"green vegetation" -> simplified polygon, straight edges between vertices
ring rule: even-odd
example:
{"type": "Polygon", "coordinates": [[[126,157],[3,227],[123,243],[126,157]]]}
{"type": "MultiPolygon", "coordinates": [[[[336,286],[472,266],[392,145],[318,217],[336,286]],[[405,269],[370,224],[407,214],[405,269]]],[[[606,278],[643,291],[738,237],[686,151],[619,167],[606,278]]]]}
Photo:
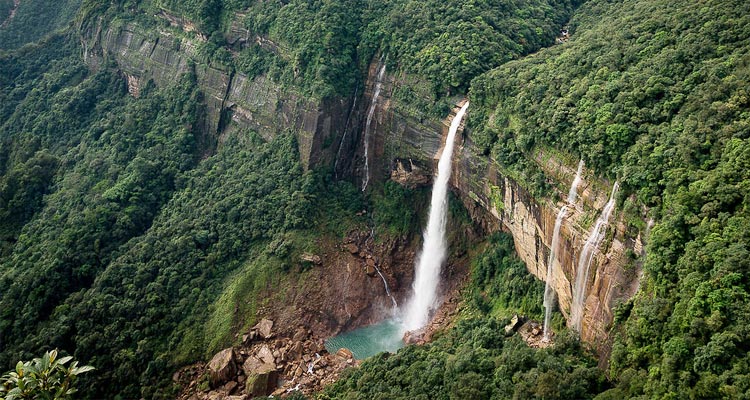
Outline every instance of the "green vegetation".
{"type": "Polygon", "coordinates": [[[484,313],[502,318],[510,317],[515,313],[523,314],[540,320],[544,314],[540,300],[543,296],[545,285],[528,273],[525,265],[515,253],[512,237],[508,235],[496,235],[489,237],[488,250],[474,258],[472,272],[471,297],[473,306],[484,313]]]}
{"type": "MultiPolygon", "coordinates": [[[[381,57],[397,80],[392,106],[416,118],[446,113],[449,96],[468,91],[472,102],[467,134],[484,154],[538,197],[553,187],[533,156],[540,150],[567,160],[583,157],[589,170],[623,183],[619,208],[628,210],[632,230],[646,227],[632,218],[644,207],[653,219],[639,296],[617,308],[607,382],[575,339],[561,334],[556,346],[545,350],[528,349],[516,336],[504,337],[502,328],[513,312],[541,317],[541,285],[527,274],[507,237],[490,237],[488,249],[474,260],[465,313],[457,325],[431,344],[373,358],[321,395],[334,398],[592,398],[745,398],[749,396],[750,232],[750,4],[742,1],[591,0],[580,6],[576,0],[462,1],[371,0],[192,0],[22,2],[15,17],[0,29],[0,174],[0,362],[3,370],[46,349],[60,348],[97,367],[97,373],[80,377],[86,397],[163,398],[175,397],[167,376],[176,368],[231,343],[234,334],[252,324],[260,292],[305,268],[296,261],[321,235],[345,236],[350,227],[371,223],[385,237],[414,235],[422,225],[416,210],[426,210],[426,189],[408,190],[390,182],[375,188],[367,200],[353,184],[333,181],[322,171],[302,172],[294,132],[277,132],[271,141],[239,128],[211,141],[203,137],[204,99],[192,71],[159,88],[144,81],[138,100],[126,95],[126,83],[113,61],[106,58],[94,72],[81,61],[80,37],[93,35],[98,26],[135,21],[145,30],[161,28],[178,37],[199,35],[172,28],[158,14],[163,11],[193,23],[205,38],[192,61],[254,76],[264,74],[296,96],[317,99],[352,95],[374,57],[381,57]],[[548,45],[571,15],[572,41],[523,57],[548,45]],[[246,44],[227,44],[232,31],[246,29],[246,44]],[[76,31],[59,32],[74,19],[76,31]]],[[[2,379],[6,393],[37,377],[56,357],[49,353],[2,379]]],[[[451,206],[451,220],[467,223],[466,210],[451,206]]],[[[13,1],[0,0],[0,21],[8,17],[13,1]]],[[[75,376],[62,358],[53,370],[75,376]]],[[[457,228],[451,240],[470,240],[457,228]]]]}
{"type": "Polygon", "coordinates": [[[77,390],[75,385],[78,375],[94,370],[92,366],[84,366],[78,367],[78,362],[74,361],[68,366],[64,365],[73,360],[70,356],[59,358],[57,350],[47,351],[41,358],[36,358],[28,362],[19,361],[14,370],[3,375],[0,379],[0,400],[47,399],[63,400],[72,399],[77,390]]]}
{"type": "Polygon", "coordinates": [[[362,60],[368,63],[374,53],[379,51],[408,72],[417,74],[431,83],[432,94],[440,96],[447,92],[467,90],[473,77],[513,59],[552,44],[559,29],[567,20],[578,1],[525,0],[521,1],[490,0],[449,2],[434,0],[426,1],[391,0],[387,1],[370,1],[364,14],[364,32],[360,47],[362,60]]]}
{"type": "Polygon", "coordinates": [[[629,1],[618,3],[594,1],[584,4],[570,24],[575,31],[571,42],[503,66],[475,79],[472,84],[471,138],[500,165],[525,178],[529,187],[541,172],[531,157],[536,149],[555,148],[583,157],[589,167],[604,175],[622,180],[623,194],[648,207],[655,224],[649,239],[640,296],[618,310],[618,320],[626,321],[612,331],[618,338],[613,349],[609,373],[616,385],[607,398],[744,398],[750,389],[750,366],[747,361],[750,338],[745,322],[750,314],[748,273],[750,182],[747,162],[750,149],[750,119],[747,83],[750,79],[750,5],[741,1],[712,1],[698,5],[685,1],[629,1]]]}
{"type": "Polygon", "coordinates": [[[527,273],[523,264],[513,251],[512,238],[502,233],[491,236],[483,253],[476,258],[472,270],[472,280],[470,291],[474,293],[472,305],[466,309],[458,324],[431,343],[423,346],[409,346],[392,355],[384,353],[367,360],[359,368],[351,369],[336,383],[324,391],[320,399],[515,399],[535,398],[556,399],[589,399],[606,388],[604,377],[591,356],[581,349],[579,342],[569,332],[558,337],[555,346],[547,349],[532,349],[516,334],[506,338],[504,328],[514,313],[531,311],[533,316],[542,316],[541,304],[543,285],[527,273]],[[487,308],[487,297],[496,303],[494,309],[487,308]],[[499,293],[497,301],[492,297],[499,293]]]}
{"type": "Polygon", "coordinates": [[[4,24],[14,6],[13,0],[0,0],[0,45],[0,49],[16,49],[28,43],[35,42],[49,35],[55,31],[66,27],[73,19],[81,4],[81,0],[61,0],[57,1],[35,0],[26,0],[20,1],[13,18],[4,24]]]}

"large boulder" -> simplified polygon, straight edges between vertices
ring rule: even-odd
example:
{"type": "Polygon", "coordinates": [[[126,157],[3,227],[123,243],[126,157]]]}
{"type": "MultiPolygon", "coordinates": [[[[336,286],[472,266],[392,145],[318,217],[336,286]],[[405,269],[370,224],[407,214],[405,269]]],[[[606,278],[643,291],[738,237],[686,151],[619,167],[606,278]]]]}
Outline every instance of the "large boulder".
{"type": "Polygon", "coordinates": [[[269,339],[272,335],[273,321],[265,318],[263,318],[260,322],[253,327],[253,330],[256,330],[261,337],[265,339],[269,339]]]}
{"type": "Polygon", "coordinates": [[[276,388],[278,376],[276,370],[276,365],[272,362],[266,362],[265,360],[255,356],[250,356],[244,363],[242,367],[246,377],[245,387],[246,393],[253,397],[269,395],[276,388]]]}
{"type": "Polygon", "coordinates": [[[209,363],[209,368],[210,382],[212,387],[216,388],[231,380],[236,376],[237,370],[237,366],[235,362],[235,352],[233,348],[227,348],[215,354],[209,363]]]}

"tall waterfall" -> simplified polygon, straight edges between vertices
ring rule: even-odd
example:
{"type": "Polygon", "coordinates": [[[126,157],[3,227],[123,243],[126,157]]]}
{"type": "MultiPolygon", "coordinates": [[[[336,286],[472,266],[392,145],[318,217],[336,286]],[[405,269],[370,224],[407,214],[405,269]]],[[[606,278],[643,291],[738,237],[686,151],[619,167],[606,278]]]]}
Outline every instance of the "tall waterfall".
{"type": "Polygon", "coordinates": [[[376,108],[378,99],[382,86],[382,82],[386,69],[386,65],[381,59],[379,62],[380,66],[376,79],[372,98],[366,119],[364,134],[364,175],[362,187],[362,191],[365,191],[369,181],[370,172],[369,171],[369,138],[371,122],[376,108]]]}
{"type": "Polygon", "coordinates": [[[452,121],[442,154],[438,164],[438,173],[432,190],[431,201],[427,226],[423,234],[423,247],[418,259],[415,271],[415,279],[413,285],[413,294],[403,316],[403,329],[407,331],[414,330],[424,327],[428,323],[430,314],[435,305],[441,267],[445,260],[447,251],[446,246],[445,232],[447,215],[447,193],[452,164],[452,157],[455,136],[470,103],[466,102],[461,108],[452,121]]]}
{"type": "Polygon", "coordinates": [[[554,306],[556,294],[551,287],[551,280],[553,264],[556,259],[556,255],[559,244],[560,229],[567,212],[568,206],[575,205],[577,194],[577,188],[581,180],[581,176],[584,163],[582,159],[579,162],[577,171],[568,193],[567,204],[562,207],[557,215],[554,227],[552,240],[545,279],[545,287],[543,303],[545,310],[545,316],[543,330],[543,337],[545,341],[549,341],[549,328],[552,310],[554,306]]]}
{"type": "Polygon", "coordinates": [[[609,200],[606,204],[601,214],[590,231],[589,236],[580,254],[578,264],[576,271],[576,277],[571,308],[571,321],[573,328],[580,332],[581,328],[587,284],[589,278],[590,266],[595,252],[606,234],[606,226],[614,210],[615,204],[615,197],[619,187],[619,183],[615,181],[609,200]]]}

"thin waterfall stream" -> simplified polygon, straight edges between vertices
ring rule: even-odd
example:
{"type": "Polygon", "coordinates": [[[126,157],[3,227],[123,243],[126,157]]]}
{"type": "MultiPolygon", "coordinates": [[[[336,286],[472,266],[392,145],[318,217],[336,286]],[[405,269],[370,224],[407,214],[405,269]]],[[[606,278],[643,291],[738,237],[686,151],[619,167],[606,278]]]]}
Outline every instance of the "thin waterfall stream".
{"type": "Polygon", "coordinates": [[[369,140],[371,123],[373,118],[382,86],[382,82],[386,69],[386,65],[381,58],[378,73],[376,79],[372,98],[366,119],[364,134],[364,174],[362,187],[362,191],[365,191],[369,182],[370,173],[369,170],[369,140]]]}
{"type": "Polygon", "coordinates": [[[606,233],[606,226],[614,210],[616,194],[619,188],[619,183],[615,182],[609,199],[591,230],[588,238],[580,254],[576,272],[576,278],[573,293],[573,298],[571,306],[571,324],[576,331],[581,332],[582,320],[585,304],[585,298],[591,263],[596,250],[604,238],[606,233]]]}
{"type": "Polygon", "coordinates": [[[447,248],[445,234],[447,215],[447,194],[452,165],[452,156],[454,147],[455,137],[470,103],[466,102],[452,120],[444,148],[438,163],[438,171],[433,188],[427,226],[423,234],[424,240],[422,249],[415,269],[415,279],[413,283],[413,294],[406,308],[402,321],[404,332],[420,329],[428,323],[430,314],[435,307],[438,286],[442,264],[446,260],[447,248]]]}
{"type": "Polygon", "coordinates": [[[547,270],[545,278],[545,288],[543,302],[545,310],[545,316],[543,328],[543,340],[549,341],[550,337],[550,332],[549,327],[551,320],[551,314],[555,304],[556,294],[552,288],[550,283],[552,274],[553,264],[556,259],[557,251],[559,244],[560,230],[569,206],[575,206],[577,195],[577,188],[581,180],[581,176],[584,164],[582,158],[579,162],[577,171],[568,193],[567,204],[562,206],[556,218],[550,250],[549,258],[547,264],[547,270]]]}

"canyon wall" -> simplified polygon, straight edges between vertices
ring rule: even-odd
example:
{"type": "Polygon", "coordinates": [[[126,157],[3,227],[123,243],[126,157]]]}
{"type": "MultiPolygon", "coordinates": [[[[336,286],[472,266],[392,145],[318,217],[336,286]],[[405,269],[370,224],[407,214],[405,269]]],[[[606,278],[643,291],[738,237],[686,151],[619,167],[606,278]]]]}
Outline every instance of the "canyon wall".
{"type": "MultiPolygon", "coordinates": [[[[574,178],[578,160],[563,161],[552,155],[541,152],[535,155],[535,161],[553,181],[554,191],[549,198],[537,199],[512,178],[503,173],[503,167],[482,154],[471,141],[471,131],[464,131],[454,157],[454,169],[451,179],[452,187],[474,220],[485,233],[501,229],[512,234],[517,252],[526,264],[529,271],[541,280],[546,280],[547,265],[555,220],[560,208],[566,204],[567,192],[574,178]]],[[[397,75],[386,76],[381,94],[386,99],[377,110],[373,139],[376,164],[374,179],[393,179],[403,184],[412,185],[431,181],[430,177],[435,169],[449,124],[458,108],[441,121],[407,115],[399,111],[391,97],[393,90],[404,78],[397,75]]],[[[636,257],[644,252],[640,233],[628,228],[621,213],[615,213],[610,223],[606,240],[595,254],[586,293],[581,338],[603,353],[607,351],[614,308],[634,295],[639,286],[640,264],[636,257]]],[[[578,256],[588,236],[589,230],[609,198],[613,183],[595,176],[592,171],[585,169],[576,208],[568,212],[561,229],[561,241],[552,270],[551,284],[558,296],[559,311],[569,320],[578,256]]],[[[374,79],[374,70],[370,68],[370,82],[374,79]]]]}
{"type": "MultiPolygon", "coordinates": [[[[310,99],[272,81],[263,75],[253,77],[227,70],[222,67],[199,62],[198,49],[205,40],[200,34],[195,34],[189,25],[180,27],[189,35],[175,33],[174,28],[157,30],[144,28],[134,23],[114,23],[107,27],[102,27],[101,22],[96,28],[81,33],[85,60],[92,68],[96,68],[109,59],[114,60],[127,80],[129,92],[136,98],[144,86],[150,81],[157,85],[175,81],[183,74],[193,73],[204,96],[205,113],[200,131],[210,142],[221,141],[222,134],[233,129],[248,128],[257,132],[266,139],[284,130],[293,130],[297,136],[301,161],[305,169],[333,163],[340,138],[344,137],[344,130],[349,128],[346,123],[354,97],[323,100],[310,99]]],[[[169,16],[162,16],[170,21],[169,16]]]]}
{"type": "MultiPolygon", "coordinates": [[[[196,61],[196,50],[205,39],[200,34],[182,35],[168,29],[148,30],[131,23],[119,23],[82,32],[85,59],[92,68],[97,68],[104,60],[113,59],[126,77],[130,93],[136,97],[149,80],[157,85],[172,81],[182,74],[193,72],[204,95],[205,111],[201,131],[215,142],[220,142],[223,134],[232,129],[249,128],[268,138],[285,128],[297,133],[301,160],[305,168],[334,165],[337,176],[360,177],[362,165],[362,111],[369,104],[377,68],[375,62],[371,65],[363,94],[323,101],[306,98],[261,76],[250,77],[196,61]]],[[[553,196],[538,200],[504,172],[502,167],[481,154],[471,142],[471,132],[465,131],[456,150],[451,185],[479,228],[486,233],[501,229],[513,234],[517,251],[532,274],[544,280],[555,218],[566,197],[578,160],[561,160],[550,154],[539,153],[534,160],[554,182],[553,196]]],[[[423,114],[406,112],[392,99],[393,89],[409,77],[398,74],[386,74],[372,125],[370,166],[374,180],[392,179],[409,186],[430,184],[452,114],[441,121],[423,114]]],[[[615,214],[605,242],[595,256],[588,285],[581,337],[602,351],[606,351],[614,307],[633,296],[639,285],[639,264],[632,255],[642,254],[641,233],[627,229],[620,214],[615,214]]],[[[577,258],[591,225],[608,199],[612,182],[603,181],[585,169],[577,207],[565,220],[561,230],[561,246],[550,279],[558,298],[561,312],[569,318],[577,258]]],[[[274,44],[259,38],[251,38],[234,24],[226,37],[231,46],[242,46],[253,40],[273,50],[274,44]]],[[[185,32],[191,32],[190,26],[178,26],[185,32]]]]}

